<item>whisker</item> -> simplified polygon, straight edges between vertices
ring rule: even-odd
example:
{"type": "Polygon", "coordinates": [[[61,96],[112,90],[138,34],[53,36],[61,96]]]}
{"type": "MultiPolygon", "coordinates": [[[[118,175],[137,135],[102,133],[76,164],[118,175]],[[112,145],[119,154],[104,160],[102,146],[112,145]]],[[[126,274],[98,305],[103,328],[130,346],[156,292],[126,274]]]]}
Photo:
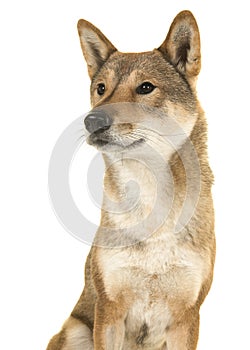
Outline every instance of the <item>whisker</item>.
{"type": "Polygon", "coordinates": [[[136,131],[138,130],[149,132],[153,132],[153,133],[158,135],[161,136],[166,136],[170,137],[173,136],[182,136],[187,134],[185,132],[181,133],[173,134],[162,134],[160,133],[156,130],[152,128],[153,129],[150,129],[146,127],[140,126],[140,128],[136,129],[136,131]]]}
{"type": "Polygon", "coordinates": [[[146,130],[148,129],[142,130],[138,129],[133,133],[131,134],[134,134],[136,136],[142,137],[144,138],[155,142],[156,136],[160,136],[157,134],[156,134],[153,132],[149,130],[146,130]],[[146,133],[145,134],[145,130],[148,132],[146,133]]]}
{"type": "Polygon", "coordinates": [[[138,136],[140,138],[146,139],[144,140],[149,141],[157,145],[157,143],[154,139],[149,137],[148,135],[146,136],[143,134],[138,133],[129,135],[130,136],[129,139],[136,140],[138,140],[138,136]]]}

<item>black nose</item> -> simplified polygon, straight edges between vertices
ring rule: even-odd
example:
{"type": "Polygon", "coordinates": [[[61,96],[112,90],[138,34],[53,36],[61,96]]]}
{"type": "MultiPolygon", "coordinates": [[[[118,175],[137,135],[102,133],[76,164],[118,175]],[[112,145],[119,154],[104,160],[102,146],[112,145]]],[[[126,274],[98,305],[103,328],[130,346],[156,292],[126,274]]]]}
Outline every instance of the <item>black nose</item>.
{"type": "Polygon", "coordinates": [[[88,132],[92,133],[96,131],[102,132],[110,128],[112,121],[110,117],[103,111],[99,110],[95,111],[92,111],[86,116],[84,120],[85,126],[88,132]]]}

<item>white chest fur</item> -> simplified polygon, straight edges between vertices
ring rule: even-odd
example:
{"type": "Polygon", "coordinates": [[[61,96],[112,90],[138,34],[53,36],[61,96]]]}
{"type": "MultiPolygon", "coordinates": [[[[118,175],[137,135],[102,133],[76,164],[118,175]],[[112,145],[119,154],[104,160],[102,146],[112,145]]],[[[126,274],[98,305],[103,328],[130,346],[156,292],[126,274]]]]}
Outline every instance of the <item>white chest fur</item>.
{"type": "Polygon", "coordinates": [[[184,308],[194,305],[198,297],[203,280],[206,278],[206,263],[199,254],[186,247],[186,243],[179,243],[177,234],[163,233],[160,236],[151,238],[139,245],[126,248],[116,249],[109,249],[99,248],[99,263],[102,267],[105,290],[110,299],[115,301],[117,297],[121,295],[125,298],[131,298],[131,302],[127,317],[126,326],[128,339],[139,334],[143,326],[146,325],[148,330],[147,339],[149,345],[154,342],[161,344],[163,342],[166,328],[170,326],[174,316],[171,307],[173,303],[184,308]]]}

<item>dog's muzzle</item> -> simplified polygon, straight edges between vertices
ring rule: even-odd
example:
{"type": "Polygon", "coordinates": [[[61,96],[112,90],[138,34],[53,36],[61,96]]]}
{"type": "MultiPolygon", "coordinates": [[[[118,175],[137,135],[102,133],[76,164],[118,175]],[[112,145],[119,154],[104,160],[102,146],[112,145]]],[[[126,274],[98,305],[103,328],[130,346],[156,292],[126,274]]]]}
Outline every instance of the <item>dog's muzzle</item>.
{"type": "Polygon", "coordinates": [[[91,134],[98,131],[98,132],[102,132],[109,129],[112,124],[112,120],[110,116],[108,114],[101,110],[93,110],[86,116],[84,120],[85,126],[88,132],[91,134]]]}

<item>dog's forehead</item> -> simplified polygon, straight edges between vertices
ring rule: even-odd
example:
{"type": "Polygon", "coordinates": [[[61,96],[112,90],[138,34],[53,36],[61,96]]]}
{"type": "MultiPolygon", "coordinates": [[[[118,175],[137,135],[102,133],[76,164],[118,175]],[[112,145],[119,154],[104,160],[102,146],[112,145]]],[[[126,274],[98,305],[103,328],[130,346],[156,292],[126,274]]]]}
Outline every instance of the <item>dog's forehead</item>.
{"type": "Polygon", "coordinates": [[[108,60],[104,65],[100,73],[104,73],[106,69],[114,71],[116,75],[119,75],[125,77],[130,75],[134,71],[142,72],[154,75],[159,74],[166,74],[167,72],[172,73],[171,72],[175,73],[175,70],[167,60],[163,58],[162,54],[157,50],[152,51],[140,53],[128,53],[114,52],[108,60]]]}

